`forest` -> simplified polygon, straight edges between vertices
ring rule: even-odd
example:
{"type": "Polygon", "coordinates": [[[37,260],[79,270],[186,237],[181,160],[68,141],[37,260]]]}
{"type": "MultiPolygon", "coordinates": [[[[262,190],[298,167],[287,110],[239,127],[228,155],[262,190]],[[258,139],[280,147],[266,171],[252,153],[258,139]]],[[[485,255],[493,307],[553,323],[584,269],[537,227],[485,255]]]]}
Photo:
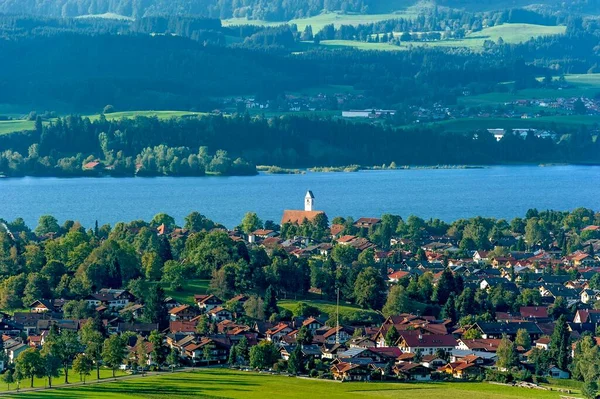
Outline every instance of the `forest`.
{"type": "Polygon", "coordinates": [[[95,121],[75,116],[60,118],[44,126],[39,116],[36,130],[28,133],[0,136],[0,148],[6,148],[0,155],[0,173],[9,176],[38,175],[82,175],[82,164],[98,159],[109,168],[104,172],[116,175],[202,175],[207,172],[222,175],[247,175],[256,173],[255,165],[275,165],[285,167],[296,167],[360,165],[369,166],[394,163],[400,165],[484,165],[510,163],[561,163],[594,164],[600,163],[600,141],[594,129],[564,130],[559,141],[538,137],[532,132],[524,138],[517,134],[508,134],[499,142],[486,130],[467,134],[445,133],[442,128],[399,128],[333,119],[287,116],[268,119],[245,114],[231,117],[209,116],[190,118],[174,118],[162,121],[156,118],[140,117],[133,119],[108,120],[102,117],[95,121]],[[207,149],[222,149],[212,156],[207,149]]]}

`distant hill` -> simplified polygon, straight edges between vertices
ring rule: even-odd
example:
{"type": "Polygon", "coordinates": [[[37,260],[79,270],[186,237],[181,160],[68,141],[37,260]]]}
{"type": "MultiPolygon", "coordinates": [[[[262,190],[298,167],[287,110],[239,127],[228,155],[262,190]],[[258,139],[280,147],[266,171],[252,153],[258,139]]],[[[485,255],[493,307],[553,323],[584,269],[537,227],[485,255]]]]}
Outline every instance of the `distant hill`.
{"type": "Polygon", "coordinates": [[[153,15],[194,15],[221,19],[246,17],[258,20],[277,21],[285,21],[317,15],[323,11],[337,11],[366,14],[371,13],[385,13],[418,5],[429,6],[435,5],[474,11],[495,10],[519,7],[534,6],[545,8],[550,7],[558,10],[566,6],[573,10],[596,11],[600,7],[597,0],[570,0],[566,3],[561,0],[290,0],[286,1],[276,0],[0,0],[0,13],[41,15],[51,17],[72,17],[96,15],[112,15],[135,18],[153,15]]]}
{"type": "MultiPolygon", "coordinates": [[[[0,13],[41,15],[51,17],[73,17],[95,15],[115,15],[133,18],[139,18],[151,15],[182,15],[197,15],[214,18],[250,17],[248,18],[276,21],[283,21],[316,15],[323,11],[337,11],[361,13],[380,13],[403,9],[420,4],[431,6],[436,5],[454,8],[461,8],[474,11],[491,10],[538,5],[547,6],[555,6],[565,3],[560,0],[291,0],[283,2],[279,0],[0,0],[0,13]]],[[[570,0],[568,4],[586,7],[598,7],[596,0],[570,0]]]]}

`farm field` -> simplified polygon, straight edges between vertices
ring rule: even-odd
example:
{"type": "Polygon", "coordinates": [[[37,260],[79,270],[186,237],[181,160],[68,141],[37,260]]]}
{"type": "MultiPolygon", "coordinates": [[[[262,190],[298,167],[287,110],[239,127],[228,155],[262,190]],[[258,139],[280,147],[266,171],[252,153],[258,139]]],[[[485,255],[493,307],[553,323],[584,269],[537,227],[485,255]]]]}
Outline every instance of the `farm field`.
{"type": "MultiPolygon", "coordinates": [[[[524,42],[534,37],[565,34],[566,26],[547,26],[528,24],[503,24],[478,31],[467,35],[464,39],[456,40],[446,40],[427,42],[411,42],[403,43],[399,46],[382,43],[371,43],[348,40],[327,40],[321,41],[321,45],[332,46],[349,46],[364,50],[385,50],[389,51],[408,50],[414,47],[424,47],[467,48],[477,51],[483,50],[484,41],[489,40],[497,42],[499,38],[503,39],[505,43],[517,43],[524,42]]],[[[394,36],[398,36],[402,33],[394,32],[394,36]]]]}
{"type": "Polygon", "coordinates": [[[405,399],[417,397],[421,399],[456,398],[462,397],[466,398],[475,397],[482,399],[515,399],[523,397],[545,399],[558,399],[561,395],[556,392],[534,390],[481,383],[364,383],[360,382],[340,383],[323,380],[294,378],[249,372],[242,372],[223,369],[205,369],[195,372],[168,374],[84,387],[65,388],[42,392],[36,392],[14,395],[15,398],[64,399],[86,398],[93,399],[144,398],[156,399],[161,398],[180,399],[191,398],[215,399],[220,398],[243,399],[284,398],[288,399],[305,398],[308,393],[315,398],[347,399],[352,398],[388,398],[405,399]]]}

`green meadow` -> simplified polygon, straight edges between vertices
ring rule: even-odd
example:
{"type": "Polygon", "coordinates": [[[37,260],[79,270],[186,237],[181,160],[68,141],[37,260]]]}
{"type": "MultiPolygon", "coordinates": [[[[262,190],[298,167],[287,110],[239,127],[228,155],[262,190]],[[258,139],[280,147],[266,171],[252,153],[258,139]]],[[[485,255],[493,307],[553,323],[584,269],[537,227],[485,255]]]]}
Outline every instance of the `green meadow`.
{"type": "MultiPolygon", "coordinates": [[[[520,43],[536,37],[565,34],[566,26],[548,26],[528,24],[503,24],[467,34],[464,39],[423,42],[418,41],[412,42],[404,42],[399,46],[386,43],[372,43],[347,40],[328,40],[320,41],[321,45],[339,47],[348,46],[363,50],[379,50],[390,51],[409,50],[415,47],[469,48],[474,51],[482,51],[486,40],[491,40],[495,42],[502,38],[505,43],[520,43]]],[[[400,36],[401,32],[394,32],[394,36],[400,36]]]]}
{"type": "Polygon", "coordinates": [[[225,369],[205,369],[196,372],[165,374],[157,376],[139,378],[90,386],[58,389],[49,391],[27,393],[12,396],[17,398],[66,399],[88,398],[93,399],[141,398],[156,399],[162,398],[177,399],[197,398],[210,399],[224,398],[239,399],[261,399],[268,398],[303,399],[309,396],[313,398],[343,399],[356,398],[437,399],[441,397],[451,398],[508,399],[528,398],[551,399],[560,399],[560,393],[481,383],[465,383],[457,382],[435,383],[352,382],[340,383],[327,380],[296,378],[251,372],[232,371],[225,369]]]}
{"type": "Polygon", "coordinates": [[[179,291],[168,289],[165,290],[166,295],[171,297],[179,302],[183,304],[194,304],[194,295],[202,295],[207,293],[208,291],[210,280],[204,279],[188,279],[184,285],[183,290],[179,291]]]}

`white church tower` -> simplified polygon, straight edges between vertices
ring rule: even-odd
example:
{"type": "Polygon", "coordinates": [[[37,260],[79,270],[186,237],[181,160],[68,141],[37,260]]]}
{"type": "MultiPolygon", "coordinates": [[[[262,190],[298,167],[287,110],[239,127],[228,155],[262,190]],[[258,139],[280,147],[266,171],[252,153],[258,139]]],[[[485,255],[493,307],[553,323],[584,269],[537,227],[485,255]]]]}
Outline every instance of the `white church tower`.
{"type": "Polygon", "coordinates": [[[305,211],[313,211],[314,207],[314,196],[312,192],[313,191],[308,190],[305,196],[305,211]]]}

